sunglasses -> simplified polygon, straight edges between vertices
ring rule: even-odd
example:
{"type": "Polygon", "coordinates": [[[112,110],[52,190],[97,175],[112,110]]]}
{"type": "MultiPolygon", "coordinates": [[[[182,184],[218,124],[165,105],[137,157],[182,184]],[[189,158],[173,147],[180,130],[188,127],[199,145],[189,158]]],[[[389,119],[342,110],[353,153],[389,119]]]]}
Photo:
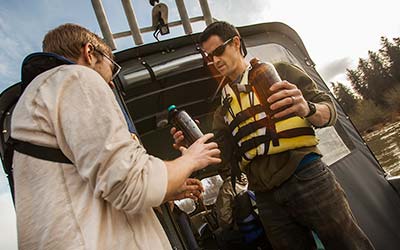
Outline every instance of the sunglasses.
{"type": "Polygon", "coordinates": [[[227,40],[222,44],[216,48],[211,52],[210,53],[204,52],[205,55],[208,61],[212,62],[214,60],[214,56],[221,56],[225,51],[226,46],[231,42],[232,42],[234,37],[231,38],[227,40]]]}
{"type": "Polygon", "coordinates": [[[111,62],[113,66],[112,69],[112,75],[111,80],[115,79],[115,78],[119,73],[121,69],[121,66],[118,64],[111,58],[103,52],[99,50],[96,48],[94,48],[94,50],[107,59],[111,62]]]}

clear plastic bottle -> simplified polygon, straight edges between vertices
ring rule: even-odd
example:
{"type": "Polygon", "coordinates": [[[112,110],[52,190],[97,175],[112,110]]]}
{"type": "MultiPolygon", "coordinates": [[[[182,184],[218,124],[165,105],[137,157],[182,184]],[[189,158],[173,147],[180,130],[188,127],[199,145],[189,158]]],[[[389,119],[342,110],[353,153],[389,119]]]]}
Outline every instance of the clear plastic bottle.
{"type": "Polygon", "coordinates": [[[190,145],[203,135],[202,131],[200,129],[197,125],[195,121],[190,117],[186,111],[182,110],[178,110],[175,105],[172,105],[168,107],[168,119],[170,124],[171,124],[179,130],[183,132],[186,142],[190,145]]]}

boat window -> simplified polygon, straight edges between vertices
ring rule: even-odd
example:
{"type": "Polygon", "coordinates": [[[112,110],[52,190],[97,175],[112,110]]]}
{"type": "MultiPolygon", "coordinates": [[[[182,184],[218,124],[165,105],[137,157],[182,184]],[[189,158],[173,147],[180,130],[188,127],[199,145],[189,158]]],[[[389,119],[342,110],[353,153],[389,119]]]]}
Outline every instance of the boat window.
{"type": "Polygon", "coordinates": [[[298,60],[289,50],[278,44],[263,44],[261,45],[256,46],[248,48],[247,47],[248,53],[247,57],[246,55],[246,60],[250,60],[255,57],[259,58],[262,61],[267,61],[272,63],[279,62],[286,62],[297,65],[297,66],[301,67],[301,65],[298,60]]]}

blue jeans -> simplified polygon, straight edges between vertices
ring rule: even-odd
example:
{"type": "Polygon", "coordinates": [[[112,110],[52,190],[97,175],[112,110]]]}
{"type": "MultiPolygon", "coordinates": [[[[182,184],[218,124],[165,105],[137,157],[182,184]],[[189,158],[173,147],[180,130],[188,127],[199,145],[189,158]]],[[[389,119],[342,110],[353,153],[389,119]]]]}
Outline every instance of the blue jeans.
{"type": "Polygon", "coordinates": [[[308,164],[298,171],[280,186],[267,192],[257,192],[256,196],[260,217],[265,228],[266,233],[272,245],[275,250],[288,249],[292,250],[299,249],[309,250],[316,249],[315,242],[312,235],[311,230],[317,233],[326,250],[353,250],[360,249],[364,250],[375,249],[367,237],[357,224],[349,206],[345,193],[329,168],[319,159],[308,164]]]}

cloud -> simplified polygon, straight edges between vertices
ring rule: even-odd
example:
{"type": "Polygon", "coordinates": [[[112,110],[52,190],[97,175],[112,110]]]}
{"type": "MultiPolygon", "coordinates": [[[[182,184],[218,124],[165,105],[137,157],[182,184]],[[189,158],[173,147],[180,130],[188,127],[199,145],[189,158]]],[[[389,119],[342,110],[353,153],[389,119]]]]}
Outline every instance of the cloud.
{"type": "Polygon", "coordinates": [[[15,250],[17,249],[16,222],[14,208],[11,199],[10,195],[6,193],[0,193],[0,227],[2,228],[0,236],[0,249],[15,250]]]}
{"type": "Polygon", "coordinates": [[[345,75],[346,69],[352,67],[354,62],[353,59],[352,59],[348,57],[344,57],[333,61],[326,64],[322,66],[319,70],[320,73],[326,82],[330,82],[335,80],[333,79],[339,79],[337,78],[343,79],[343,75],[345,75]]]}

